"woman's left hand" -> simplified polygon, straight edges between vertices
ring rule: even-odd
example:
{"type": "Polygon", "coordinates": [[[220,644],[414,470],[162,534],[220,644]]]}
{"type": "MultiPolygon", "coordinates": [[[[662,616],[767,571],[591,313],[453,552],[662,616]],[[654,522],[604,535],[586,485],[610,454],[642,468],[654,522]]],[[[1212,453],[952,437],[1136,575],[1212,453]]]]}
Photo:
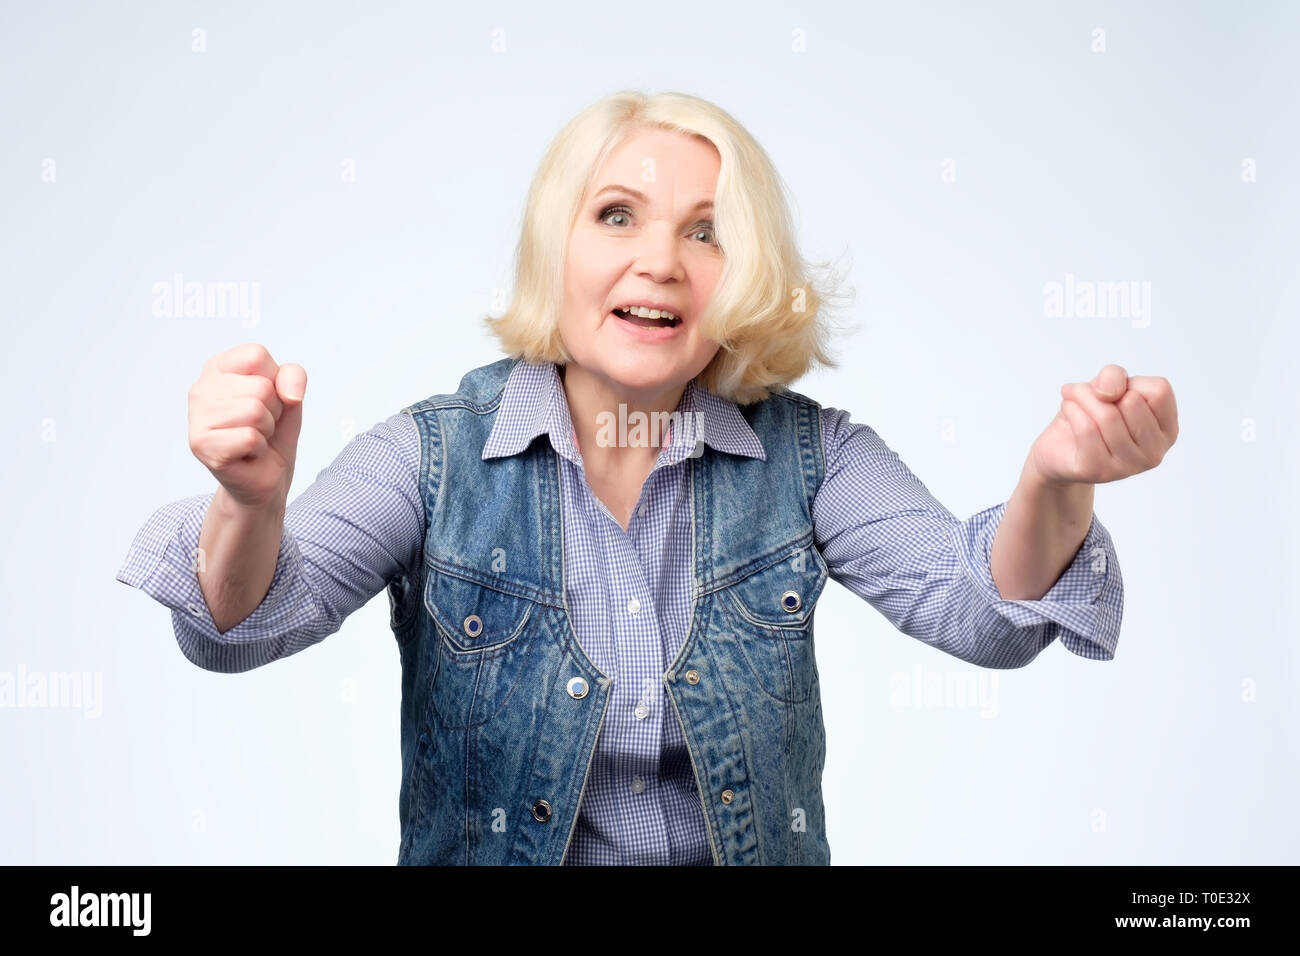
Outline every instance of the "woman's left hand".
{"type": "Polygon", "coordinates": [[[1160,463],[1178,435],[1177,410],[1171,384],[1163,377],[1141,376],[1129,377],[1124,368],[1113,364],[1105,366],[1091,383],[1069,383],[1061,387],[1062,403],[1056,417],[1036,441],[1030,451],[1029,466],[1048,484],[1103,483],[1121,479],[1149,470],[1160,463]]]}

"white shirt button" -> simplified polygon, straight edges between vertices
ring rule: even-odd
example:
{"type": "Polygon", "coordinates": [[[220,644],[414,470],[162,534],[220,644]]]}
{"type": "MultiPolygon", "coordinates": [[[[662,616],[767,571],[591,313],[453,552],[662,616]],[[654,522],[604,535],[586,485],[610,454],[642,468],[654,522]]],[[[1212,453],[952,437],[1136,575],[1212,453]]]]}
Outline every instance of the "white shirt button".
{"type": "Polygon", "coordinates": [[[635,716],[639,719],[645,719],[649,713],[649,708],[643,703],[638,703],[634,711],[635,716]]]}
{"type": "Polygon", "coordinates": [[[634,597],[627,604],[627,609],[629,613],[633,615],[637,614],[641,606],[639,600],[634,597]]]}
{"type": "Polygon", "coordinates": [[[188,602],[187,608],[193,616],[202,616],[202,610],[199,606],[192,602],[188,602]]]}
{"type": "Polygon", "coordinates": [[[642,793],[645,789],[645,784],[641,777],[638,775],[633,777],[631,784],[631,790],[635,793],[642,793]]]}

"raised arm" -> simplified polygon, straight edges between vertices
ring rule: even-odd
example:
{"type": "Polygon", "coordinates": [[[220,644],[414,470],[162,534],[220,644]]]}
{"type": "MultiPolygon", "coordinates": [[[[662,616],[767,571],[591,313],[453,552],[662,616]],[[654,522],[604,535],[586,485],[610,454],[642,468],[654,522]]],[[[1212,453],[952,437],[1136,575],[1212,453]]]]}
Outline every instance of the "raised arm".
{"type": "Polygon", "coordinates": [[[1090,383],[1067,383],[1061,387],[1062,400],[1058,414],[1033,444],[991,550],[991,570],[1000,595],[1012,598],[1039,598],[1076,554],[1092,518],[1095,485],[1127,478],[1157,466],[1178,437],[1177,410],[1172,388],[1164,377],[1129,376],[1121,366],[1106,365],[1090,383]]]}
{"type": "MultiPolygon", "coordinates": [[[[273,489],[267,501],[250,492],[253,484],[245,482],[232,491],[223,482],[215,493],[176,501],[159,509],[138,533],[116,579],[140,589],[171,609],[176,638],[187,659],[209,670],[228,672],[246,670],[292,654],[337,631],[345,618],[395,578],[414,571],[422,545],[423,511],[418,489],[419,441],[410,417],[400,412],[353,439],[307,490],[286,507],[277,497],[275,482],[262,475],[262,489],[273,489]]],[[[282,484],[286,490],[293,473],[291,459],[282,484]]]]}
{"type": "Polygon", "coordinates": [[[1003,600],[990,571],[990,549],[1007,507],[1005,501],[962,521],[944,507],[870,426],[852,422],[847,412],[832,408],[821,409],[827,475],[814,502],[815,539],[832,577],[871,604],[901,631],[967,662],[995,668],[1026,666],[1045,647],[1058,638],[1073,654],[1098,659],[1113,658],[1122,618],[1123,583],[1110,535],[1092,514],[1084,538],[1055,583],[1039,600],[1003,600]]]}

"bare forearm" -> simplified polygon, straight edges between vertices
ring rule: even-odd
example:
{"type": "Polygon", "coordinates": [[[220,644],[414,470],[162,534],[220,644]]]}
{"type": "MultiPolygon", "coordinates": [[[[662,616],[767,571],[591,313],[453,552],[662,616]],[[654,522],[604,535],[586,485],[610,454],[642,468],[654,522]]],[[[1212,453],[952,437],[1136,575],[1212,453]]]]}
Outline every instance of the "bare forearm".
{"type": "Polygon", "coordinates": [[[273,578],[282,537],[285,506],[283,498],[264,508],[251,508],[238,504],[219,486],[208,509],[200,534],[196,568],[200,588],[219,632],[225,632],[246,619],[268,593],[273,578]]]}
{"type": "Polygon", "coordinates": [[[1043,481],[1028,459],[999,525],[991,550],[991,572],[1000,595],[1007,600],[1036,600],[1043,597],[1073,560],[1086,535],[1092,519],[1095,485],[1086,482],[1058,483],[1043,481]]]}

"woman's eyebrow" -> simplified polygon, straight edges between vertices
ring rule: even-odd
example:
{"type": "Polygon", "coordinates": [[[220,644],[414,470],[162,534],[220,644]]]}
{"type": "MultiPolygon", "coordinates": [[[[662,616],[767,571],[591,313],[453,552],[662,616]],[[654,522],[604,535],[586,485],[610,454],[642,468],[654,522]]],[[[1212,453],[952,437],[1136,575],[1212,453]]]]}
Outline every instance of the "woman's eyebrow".
{"type": "MultiPolygon", "coordinates": [[[[645,205],[649,205],[649,199],[642,193],[629,187],[615,184],[605,186],[594,194],[593,199],[597,199],[607,193],[622,193],[645,205]]],[[[714,204],[712,199],[703,199],[696,203],[689,212],[693,213],[705,209],[712,209],[714,204]]]]}

